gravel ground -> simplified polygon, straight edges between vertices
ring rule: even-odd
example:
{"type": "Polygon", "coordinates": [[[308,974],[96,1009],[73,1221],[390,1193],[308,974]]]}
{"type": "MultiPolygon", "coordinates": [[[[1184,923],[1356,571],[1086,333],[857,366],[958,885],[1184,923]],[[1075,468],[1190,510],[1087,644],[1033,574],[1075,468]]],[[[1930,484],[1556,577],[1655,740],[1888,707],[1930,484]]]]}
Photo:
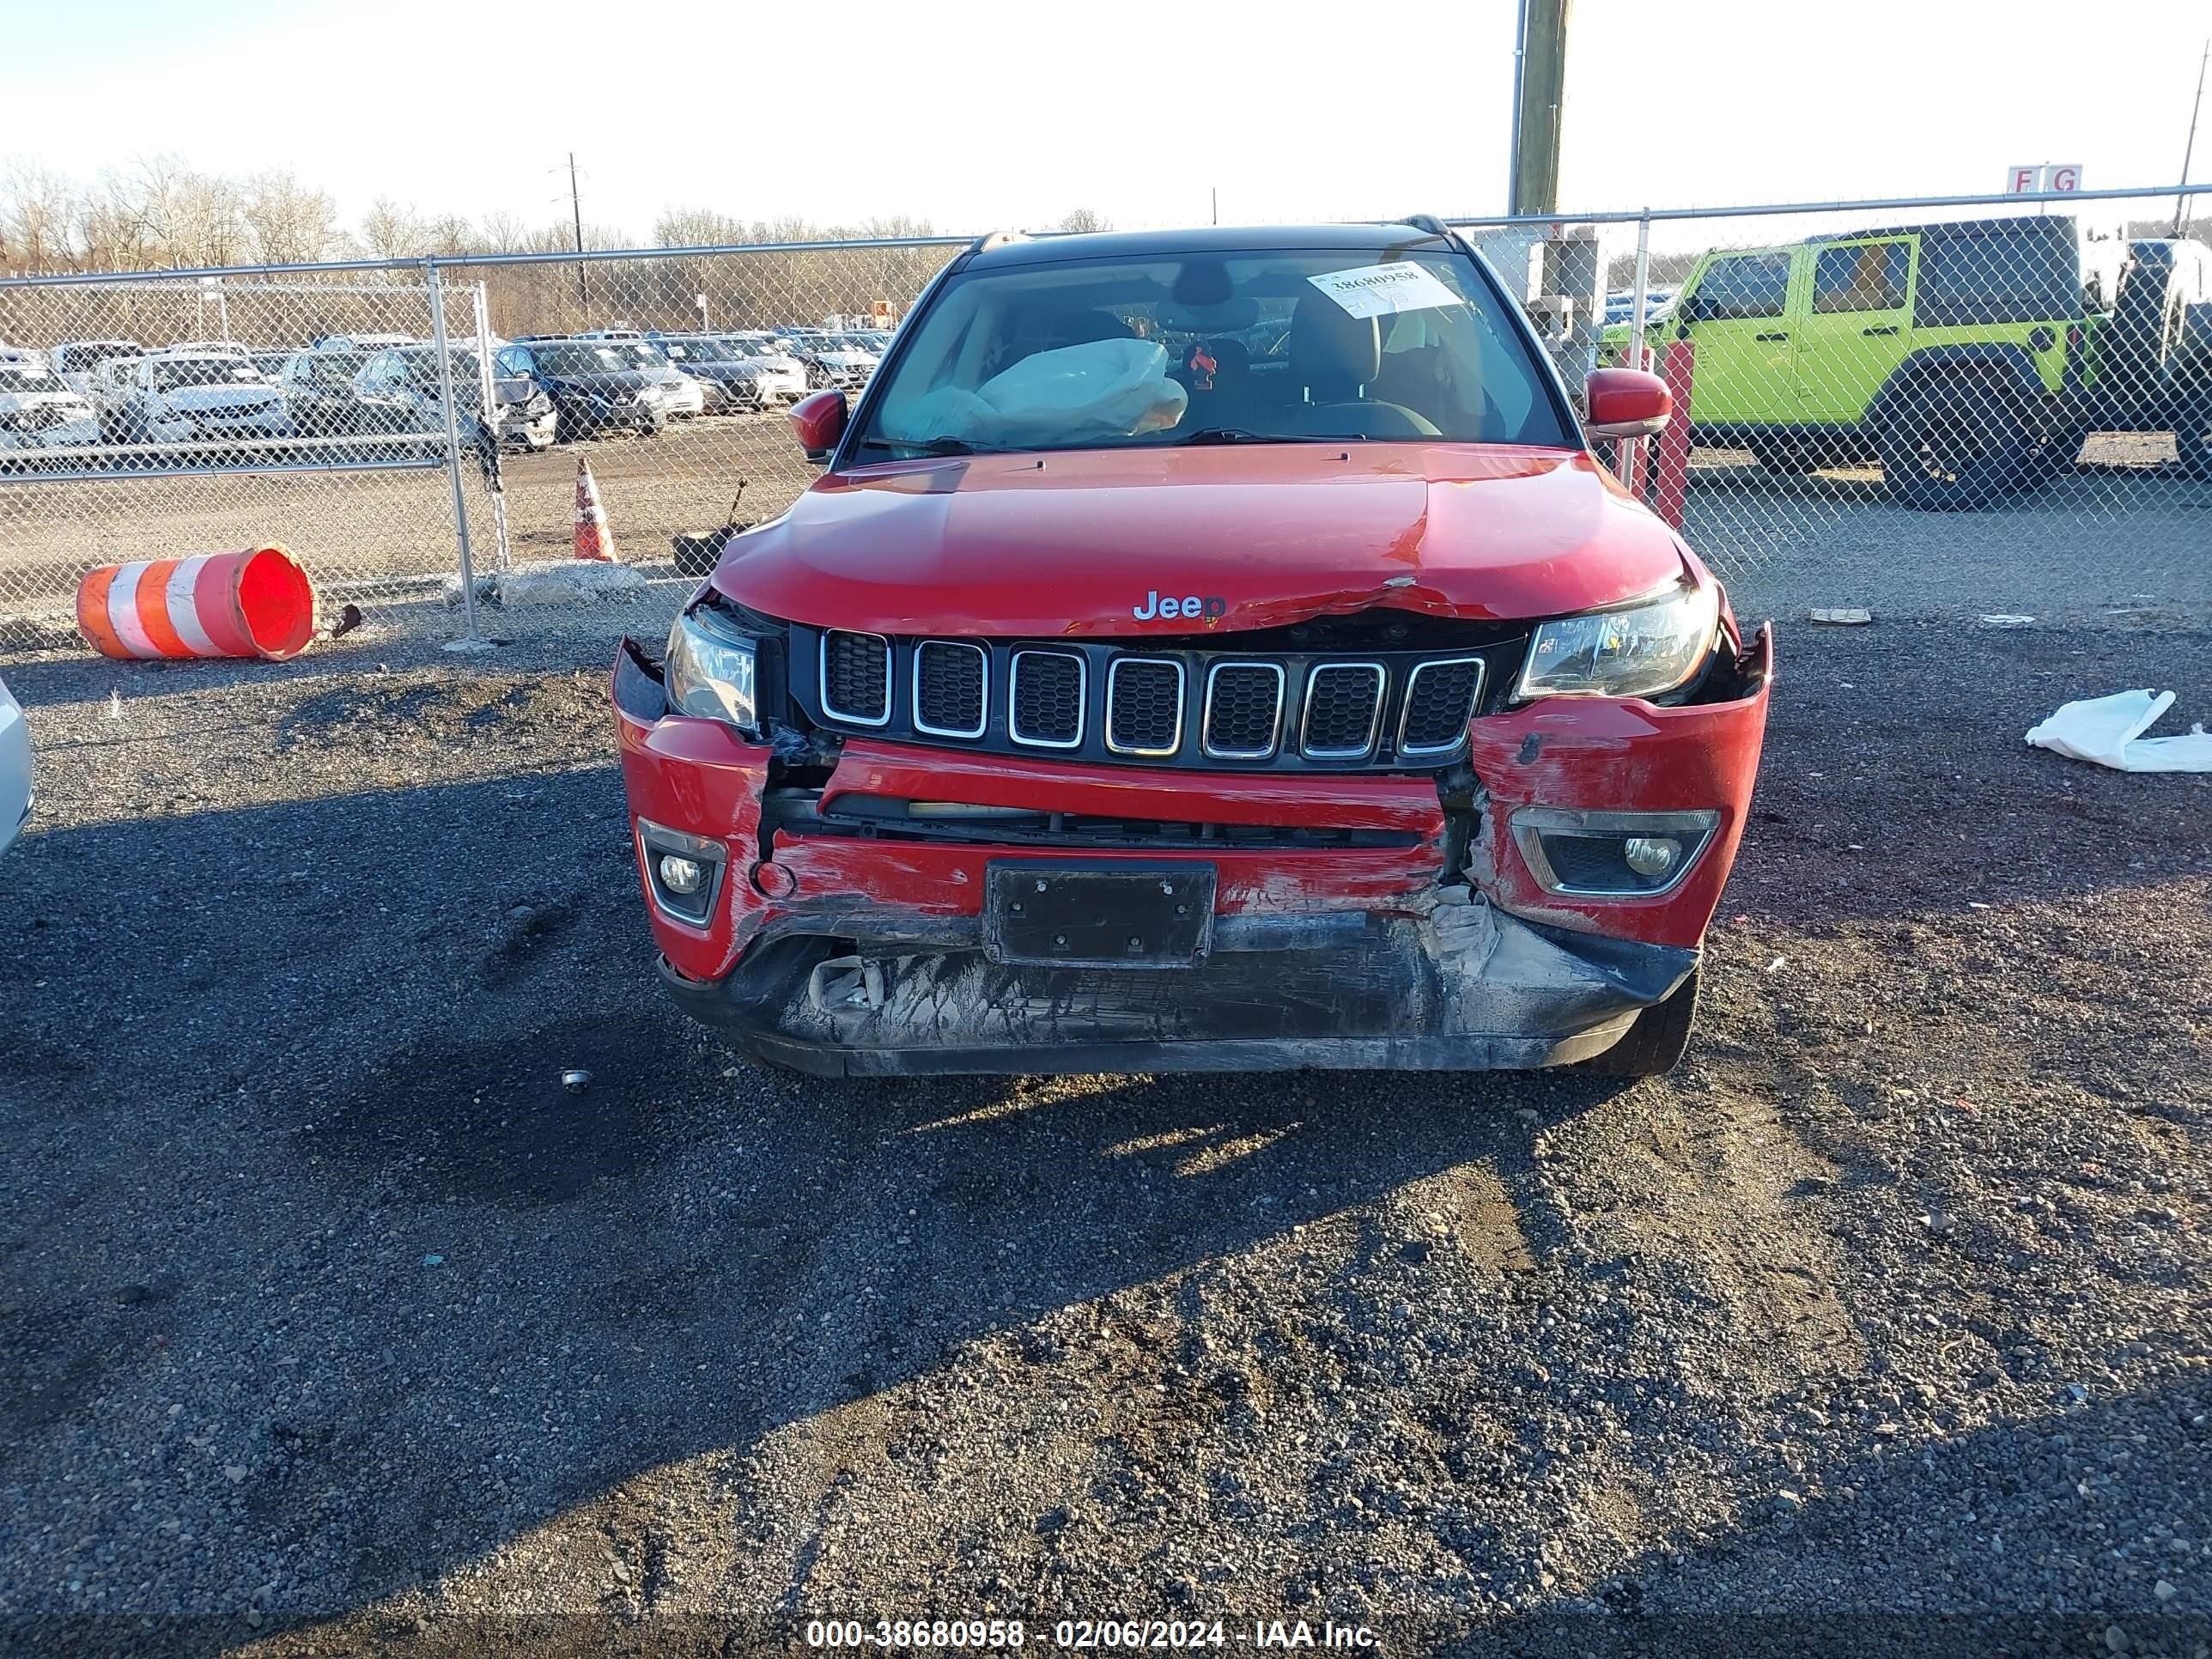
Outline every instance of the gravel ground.
{"type": "Polygon", "coordinates": [[[12,926],[0,939],[0,1627],[12,1652],[740,1651],[817,1617],[1021,1616],[1041,1644],[1057,1618],[1219,1617],[1231,1648],[1262,1618],[1366,1624],[1391,1651],[2203,1653],[2212,1634],[2212,1335],[2205,1289],[2212,1114],[2212,778],[2118,776],[2024,748],[2020,732],[2069,696],[2171,684],[2203,715],[2211,636],[2191,632],[1958,629],[1889,623],[1787,632],[1758,813],[1712,941],[1702,1036],[1676,1074],[1632,1085],[1578,1075],[818,1082],[757,1070],[662,1005],[625,843],[602,693],[605,638],[544,633],[467,663],[374,628],[290,665],[118,666],[53,654],[0,659],[40,744],[38,828],[0,866],[12,926]]]}

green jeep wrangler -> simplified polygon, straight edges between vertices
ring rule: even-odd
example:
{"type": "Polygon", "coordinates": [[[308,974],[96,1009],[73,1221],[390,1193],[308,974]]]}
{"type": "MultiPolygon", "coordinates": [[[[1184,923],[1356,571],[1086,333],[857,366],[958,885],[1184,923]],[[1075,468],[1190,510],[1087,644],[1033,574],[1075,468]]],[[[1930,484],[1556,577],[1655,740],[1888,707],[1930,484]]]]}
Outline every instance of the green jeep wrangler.
{"type": "MultiPolygon", "coordinates": [[[[1879,462],[1893,498],[1923,509],[1977,508],[2042,483],[2076,458],[2090,430],[2177,430],[2184,462],[2196,476],[2212,476],[2212,406],[2203,349],[2203,264],[2197,243],[2137,243],[2111,298],[2085,289],[2083,246],[2071,218],[2026,216],[1842,234],[1769,249],[1715,251],[1701,257],[1666,316],[1646,327],[1648,347],[1686,338],[1696,346],[1689,408],[1694,443],[1748,449],[1762,466],[1787,471],[1879,462]],[[2113,302],[2115,315],[2170,319],[2179,347],[2145,351],[2139,324],[2116,331],[2098,307],[2113,302]],[[2178,295],[2176,304],[2126,304],[2131,281],[2141,301],[2155,264],[2160,296],[2178,295]],[[2159,265],[2147,250],[2194,250],[2159,265]]],[[[1615,325],[1602,337],[1611,362],[1626,356],[1629,330],[1615,325]]]]}

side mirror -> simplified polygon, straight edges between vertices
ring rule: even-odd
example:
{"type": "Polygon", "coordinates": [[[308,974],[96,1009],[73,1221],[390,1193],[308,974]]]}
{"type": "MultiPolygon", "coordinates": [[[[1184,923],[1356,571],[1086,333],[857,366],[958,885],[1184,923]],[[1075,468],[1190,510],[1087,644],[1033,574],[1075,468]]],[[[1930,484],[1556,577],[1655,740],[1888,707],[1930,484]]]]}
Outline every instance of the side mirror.
{"type": "Polygon", "coordinates": [[[1635,439],[1654,434],[1667,426],[1672,413],[1672,394],[1664,381],[1656,375],[1626,368],[1600,368],[1589,374],[1585,385],[1586,430],[1589,438],[1607,440],[1635,439]]]}
{"type": "Polygon", "coordinates": [[[842,391],[825,390],[805,398],[790,408],[789,417],[808,461],[825,464],[844,432],[848,415],[848,398],[842,391]]]}

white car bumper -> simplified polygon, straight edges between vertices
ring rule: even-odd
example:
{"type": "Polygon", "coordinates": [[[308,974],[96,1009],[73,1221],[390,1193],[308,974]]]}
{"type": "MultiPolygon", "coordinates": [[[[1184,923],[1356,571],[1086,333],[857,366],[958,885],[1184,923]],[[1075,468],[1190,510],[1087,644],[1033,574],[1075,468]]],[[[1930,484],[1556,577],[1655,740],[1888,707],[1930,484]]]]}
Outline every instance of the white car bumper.
{"type": "Polygon", "coordinates": [[[0,425],[0,451],[47,449],[95,445],[101,441],[97,420],[82,420],[57,425],[33,431],[0,425]]]}
{"type": "Polygon", "coordinates": [[[151,422],[152,435],[156,441],[169,442],[220,441],[227,439],[262,440],[293,436],[294,429],[288,412],[282,408],[258,414],[235,414],[222,410],[199,410],[155,417],[151,422]]]}
{"type": "Polygon", "coordinates": [[[27,726],[21,708],[3,684],[0,682],[0,851],[3,851],[15,840],[30,813],[33,798],[33,765],[27,726]]]}

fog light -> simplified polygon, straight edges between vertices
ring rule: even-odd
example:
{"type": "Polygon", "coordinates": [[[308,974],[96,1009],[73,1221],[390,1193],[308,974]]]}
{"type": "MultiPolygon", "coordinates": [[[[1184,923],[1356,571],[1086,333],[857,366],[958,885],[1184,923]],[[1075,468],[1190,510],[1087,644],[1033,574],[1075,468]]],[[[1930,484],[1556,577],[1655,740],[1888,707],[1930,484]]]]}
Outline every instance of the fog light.
{"type": "Polygon", "coordinates": [[[1673,869],[1680,854],[1680,843],[1672,836],[1637,836],[1626,839],[1622,856],[1628,867],[1638,874],[1649,878],[1662,878],[1673,869]]]}
{"type": "Polygon", "coordinates": [[[706,867],[697,860],[675,854],[662,854],[659,860],[659,874],[663,885],[672,893],[682,896],[694,896],[704,890],[708,878],[706,867]]]}

